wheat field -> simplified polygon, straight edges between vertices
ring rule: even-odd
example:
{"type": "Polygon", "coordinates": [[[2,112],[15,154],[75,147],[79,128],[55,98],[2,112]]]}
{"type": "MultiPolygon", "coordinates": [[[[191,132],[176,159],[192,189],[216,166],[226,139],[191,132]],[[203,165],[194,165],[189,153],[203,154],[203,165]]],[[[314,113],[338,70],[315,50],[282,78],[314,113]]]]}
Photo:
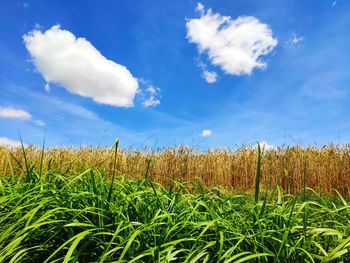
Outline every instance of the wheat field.
{"type": "Polygon", "coordinates": [[[327,146],[320,149],[297,147],[265,151],[243,148],[237,151],[221,150],[204,152],[183,147],[152,151],[118,150],[118,143],[112,148],[52,148],[44,151],[36,147],[1,149],[0,202],[0,262],[212,262],[350,262],[349,208],[347,191],[349,151],[346,147],[327,146]],[[307,187],[318,188],[322,194],[307,187]],[[324,193],[333,194],[337,195],[327,197],[324,193]]]}
{"type": "MultiPolygon", "coordinates": [[[[151,159],[149,175],[151,179],[165,186],[169,185],[171,181],[176,180],[187,183],[202,183],[205,187],[212,188],[218,187],[223,190],[233,191],[249,191],[254,189],[257,160],[257,150],[251,148],[243,147],[237,150],[221,149],[204,151],[183,146],[152,150],[145,149],[141,150],[119,149],[116,158],[116,167],[118,175],[133,179],[142,178],[145,174],[147,161],[151,159]]],[[[327,195],[332,195],[335,189],[343,194],[349,194],[350,178],[350,144],[345,145],[328,145],[321,147],[309,147],[305,148],[297,146],[264,150],[261,157],[261,183],[263,187],[273,187],[276,183],[287,193],[294,193],[300,190],[303,186],[305,176],[306,186],[317,192],[327,195]]],[[[112,173],[114,149],[106,147],[93,147],[89,146],[77,148],[73,147],[49,148],[43,153],[41,148],[30,146],[25,149],[26,158],[30,160],[28,169],[36,170],[40,169],[44,172],[51,170],[64,174],[78,174],[86,169],[91,168],[103,170],[107,175],[112,173]]],[[[21,147],[8,149],[0,148],[0,172],[2,176],[9,176],[13,174],[20,174],[26,167],[23,153],[21,147]]]]}

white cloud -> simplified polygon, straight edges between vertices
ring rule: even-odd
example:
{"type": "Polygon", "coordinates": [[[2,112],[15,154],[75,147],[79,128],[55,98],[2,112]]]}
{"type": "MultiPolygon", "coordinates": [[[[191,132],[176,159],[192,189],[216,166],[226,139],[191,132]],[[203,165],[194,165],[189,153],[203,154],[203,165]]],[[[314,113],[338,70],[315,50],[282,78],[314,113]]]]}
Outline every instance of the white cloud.
{"type": "Polygon", "coordinates": [[[159,93],[160,93],[160,89],[155,87],[151,85],[145,90],[146,94],[147,92],[148,98],[143,101],[143,105],[146,107],[152,107],[156,106],[160,104],[159,93]]]}
{"type": "Polygon", "coordinates": [[[198,2],[195,10],[198,12],[202,13],[206,12],[205,11],[204,5],[199,2],[198,2]]]}
{"type": "Polygon", "coordinates": [[[217,73],[213,71],[204,70],[203,72],[203,76],[206,81],[210,84],[215,83],[217,81],[218,77],[217,73]]]}
{"type": "Polygon", "coordinates": [[[29,3],[28,2],[24,2],[20,1],[22,2],[17,3],[27,11],[29,7],[29,3]]]}
{"type": "Polygon", "coordinates": [[[44,121],[40,120],[34,120],[35,123],[39,126],[45,126],[46,124],[44,121]]]}
{"type": "Polygon", "coordinates": [[[60,26],[57,25],[44,32],[40,30],[35,30],[23,36],[26,47],[32,57],[37,70],[43,75],[47,83],[54,83],[63,87],[72,93],[86,97],[90,97],[95,101],[99,103],[123,107],[129,107],[133,106],[133,100],[138,88],[138,83],[126,67],[107,59],[88,41],[84,38],[77,38],[69,31],[60,29],[60,26]]]}
{"type": "Polygon", "coordinates": [[[146,107],[152,107],[156,106],[160,104],[160,100],[159,99],[155,99],[152,95],[151,97],[144,101],[143,104],[146,107]]]}
{"type": "Polygon", "coordinates": [[[0,118],[8,118],[25,120],[29,120],[32,118],[31,114],[23,110],[10,107],[0,107],[0,118]]]}
{"type": "Polygon", "coordinates": [[[45,122],[41,120],[38,120],[34,119],[33,121],[32,115],[28,112],[21,109],[17,109],[12,107],[0,107],[0,118],[19,119],[25,121],[32,120],[33,122],[39,126],[45,126],[45,122]]]}
{"type": "Polygon", "coordinates": [[[201,137],[208,137],[212,136],[212,131],[207,129],[203,130],[201,133],[201,137]]]}
{"type": "Polygon", "coordinates": [[[299,37],[295,35],[294,35],[292,39],[292,43],[295,44],[297,44],[303,41],[303,37],[299,37]]]}
{"type": "Polygon", "coordinates": [[[49,83],[45,83],[44,88],[46,92],[50,92],[51,91],[51,87],[50,87],[49,83]]]}
{"type": "MultiPolygon", "coordinates": [[[[6,137],[0,137],[0,146],[16,147],[17,147],[21,146],[21,142],[20,141],[16,141],[8,138],[6,137]]],[[[27,146],[25,143],[24,146],[27,146]]]]}
{"type": "MultiPolygon", "coordinates": [[[[275,150],[277,149],[274,145],[268,144],[268,142],[264,140],[260,142],[259,141],[260,147],[263,150],[267,150],[267,151],[271,150],[275,150]]],[[[252,147],[255,149],[257,149],[258,145],[257,144],[252,147]]]]}
{"type": "Polygon", "coordinates": [[[200,53],[206,52],[212,64],[220,66],[225,73],[233,75],[250,74],[254,68],[266,68],[266,63],[261,60],[260,57],[267,54],[272,51],[277,44],[277,39],[273,38],[271,30],[268,25],[260,22],[257,18],[250,16],[241,16],[234,20],[228,16],[223,16],[217,13],[213,13],[211,9],[205,10],[203,5],[198,3],[196,10],[200,12],[200,18],[188,19],[186,23],[187,31],[187,37],[189,41],[196,44],[200,53]]]}
{"type": "Polygon", "coordinates": [[[201,68],[203,72],[202,75],[203,78],[210,84],[211,84],[217,81],[218,79],[218,75],[217,73],[213,71],[209,71],[207,68],[207,65],[198,59],[196,62],[197,66],[201,68]]]}
{"type": "Polygon", "coordinates": [[[287,42],[287,44],[290,46],[296,46],[300,44],[304,39],[305,38],[301,36],[297,36],[294,32],[292,36],[287,42]]]}
{"type": "Polygon", "coordinates": [[[44,28],[38,23],[35,23],[34,28],[40,30],[44,28]]]}
{"type": "Polygon", "coordinates": [[[153,86],[149,86],[146,90],[149,94],[153,95],[157,95],[159,93],[160,89],[153,86]]]}

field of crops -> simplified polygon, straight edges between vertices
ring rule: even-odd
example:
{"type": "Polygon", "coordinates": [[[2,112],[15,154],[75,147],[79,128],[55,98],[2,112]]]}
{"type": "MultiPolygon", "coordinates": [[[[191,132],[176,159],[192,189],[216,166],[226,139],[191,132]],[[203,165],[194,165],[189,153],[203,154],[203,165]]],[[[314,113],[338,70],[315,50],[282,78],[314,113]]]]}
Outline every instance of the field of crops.
{"type": "Polygon", "coordinates": [[[244,148],[234,152],[226,150],[207,152],[202,152],[187,148],[169,149],[158,151],[118,151],[114,148],[62,148],[43,150],[36,148],[0,149],[0,262],[350,262],[350,219],[349,190],[350,147],[328,146],[320,149],[314,148],[303,149],[296,147],[261,152],[244,148]]]}
{"type": "MultiPolygon", "coordinates": [[[[183,182],[196,183],[200,182],[208,188],[219,187],[226,190],[254,190],[257,160],[257,151],[251,148],[243,147],[237,150],[225,150],[204,151],[186,147],[169,148],[154,150],[119,150],[116,159],[116,166],[119,175],[125,175],[129,178],[140,179],[145,175],[147,160],[151,159],[150,179],[168,187],[172,180],[179,180],[183,182]]],[[[306,178],[306,185],[319,193],[330,195],[334,195],[334,189],[345,195],[349,195],[350,179],[350,144],[338,146],[331,145],[320,148],[313,147],[303,148],[298,146],[288,147],[267,151],[263,151],[261,163],[261,185],[273,187],[277,181],[280,187],[287,193],[296,193],[303,187],[305,174],[306,178]]],[[[105,147],[99,148],[88,147],[76,148],[51,148],[46,150],[43,156],[40,148],[34,147],[27,147],[26,152],[29,169],[40,170],[44,173],[53,172],[63,174],[77,174],[89,168],[97,169],[107,175],[111,174],[114,164],[114,149],[105,147]]],[[[13,173],[17,175],[23,172],[25,162],[21,147],[12,150],[0,149],[0,173],[5,176],[13,173]]]]}

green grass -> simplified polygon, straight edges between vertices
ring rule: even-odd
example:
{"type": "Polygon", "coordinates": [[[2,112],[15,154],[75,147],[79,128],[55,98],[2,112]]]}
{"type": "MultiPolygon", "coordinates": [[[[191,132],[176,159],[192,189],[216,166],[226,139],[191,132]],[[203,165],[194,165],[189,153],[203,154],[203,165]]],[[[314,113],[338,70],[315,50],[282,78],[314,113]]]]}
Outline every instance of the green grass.
{"type": "MultiPolygon", "coordinates": [[[[256,189],[254,196],[223,193],[218,189],[207,190],[200,185],[187,184],[173,181],[170,187],[166,188],[151,181],[148,176],[150,162],[148,162],[146,175],[140,180],[132,180],[118,173],[117,168],[113,169],[113,174],[107,176],[102,170],[94,169],[83,170],[76,174],[61,174],[50,170],[44,173],[30,169],[31,165],[23,164],[23,174],[0,175],[0,262],[350,262],[350,207],[345,198],[323,198],[305,187],[296,195],[285,195],[277,185],[272,189],[259,194],[260,165],[257,166],[256,189]]],[[[114,153],[117,154],[117,142],[114,153]]]]}

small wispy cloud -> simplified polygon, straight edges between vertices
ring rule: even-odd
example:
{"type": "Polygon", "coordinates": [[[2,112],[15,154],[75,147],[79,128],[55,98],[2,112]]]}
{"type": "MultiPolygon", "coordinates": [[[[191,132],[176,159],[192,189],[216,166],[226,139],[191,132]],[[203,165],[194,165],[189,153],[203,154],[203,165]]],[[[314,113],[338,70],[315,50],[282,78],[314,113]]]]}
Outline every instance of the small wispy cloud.
{"type": "Polygon", "coordinates": [[[16,108],[10,107],[0,107],[0,118],[11,119],[18,119],[24,121],[32,121],[36,124],[40,126],[45,126],[45,122],[41,120],[33,119],[32,115],[28,112],[24,110],[16,108]]]}
{"type": "Polygon", "coordinates": [[[149,85],[147,89],[145,91],[145,97],[142,103],[144,107],[154,107],[160,104],[160,89],[151,85],[149,85]]]}
{"type": "Polygon", "coordinates": [[[202,76],[206,81],[206,82],[210,84],[215,83],[218,79],[218,74],[216,72],[208,70],[207,67],[207,65],[198,59],[198,61],[196,61],[197,66],[200,67],[203,73],[202,72],[202,76]]]}
{"type": "Polygon", "coordinates": [[[195,9],[196,11],[201,13],[202,15],[205,11],[204,5],[199,2],[198,1],[196,8],[195,9]]]}
{"type": "Polygon", "coordinates": [[[20,119],[23,120],[30,120],[32,117],[30,113],[21,109],[17,109],[12,107],[0,107],[0,118],[20,119]]]}
{"type": "Polygon", "coordinates": [[[43,29],[43,25],[42,27],[39,23],[35,23],[34,28],[38,30],[42,30],[43,29]]]}
{"type": "Polygon", "coordinates": [[[21,1],[17,3],[19,4],[18,5],[22,7],[25,11],[27,11],[29,7],[29,3],[25,1],[21,1]]]}
{"type": "MultiPolygon", "coordinates": [[[[267,141],[263,140],[264,141],[260,141],[259,143],[261,149],[264,150],[268,150],[266,151],[273,150],[277,149],[277,147],[273,145],[268,143],[267,141]]],[[[258,145],[258,144],[256,144],[251,148],[256,149],[257,149],[258,145]]]]}
{"type": "Polygon", "coordinates": [[[299,36],[294,33],[293,33],[291,37],[286,41],[286,45],[290,47],[298,46],[299,45],[304,41],[304,37],[303,36],[299,36]]]}
{"type": "Polygon", "coordinates": [[[210,84],[215,83],[217,81],[218,77],[217,73],[213,71],[210,71],[206,70],[203,72],[203,76],[206,81],[210,84]]]}
{"type": "Polygon", "coordinates": [[[44,121],[40,120],[34,120],[34,121],[38,126],[42,126],[42,127],[46,125],[46,123],[44,121]]]}
{"type": "Polygon", "coordinates": [[[206,129],[201,132],[200,136],[206,138],[204,137],[208,137],[212,136],[213,132],[212,134],[212,130],[206,129]]]}
{"type": "MultiPolygon", "coordinates": [[[[19,141],[13,140],[7,137],[0,137],[0,146],[11,147],[17,147],[21,146],[21,142],[19,141]]],[[[27,144],[24,144],[24,146],[27,146],[27,144]]]]}
{"type": "Polygon", "coordinates": [[[45,91],[49,93],[51,91],[51,87],[50,87],[49,83],[45,83],[44,88],[45,91]]]}
{"type": "Polygon", "coordinates": [[[299,37],[295,35],[294,35],[292,39],[292,43],[294,44],[298,44],[302,42],[304,38],[299,36],[299,37]]]}

